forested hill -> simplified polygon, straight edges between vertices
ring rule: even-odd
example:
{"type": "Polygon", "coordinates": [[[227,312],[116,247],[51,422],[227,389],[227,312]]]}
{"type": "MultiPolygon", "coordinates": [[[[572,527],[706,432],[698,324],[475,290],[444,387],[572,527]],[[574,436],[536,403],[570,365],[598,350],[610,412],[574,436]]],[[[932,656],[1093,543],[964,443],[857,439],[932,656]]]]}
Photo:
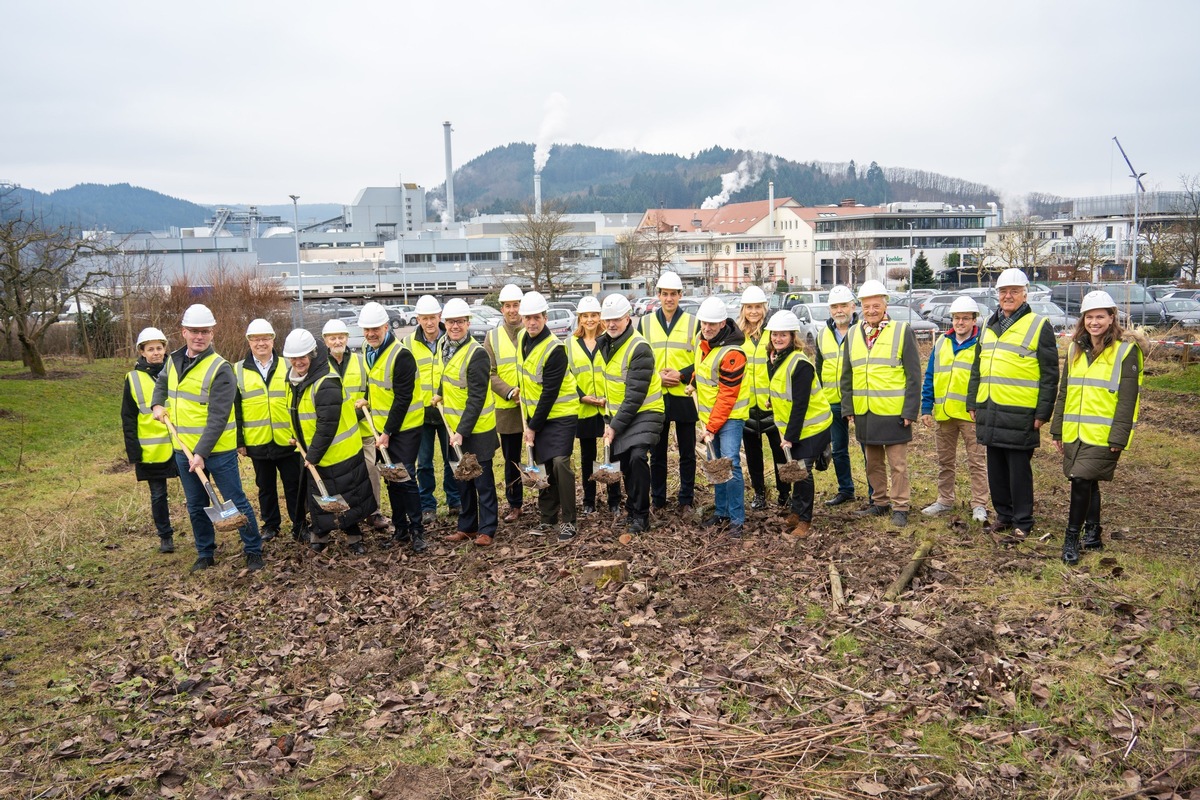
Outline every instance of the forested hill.
{"type": "Polygon", "coordinates": [[[49,225],[66,225],[78,230],[104,229],[123,232],[167,230],[172,227],[201,226],[212,213],[211,208],[125,183],[111,185],[95,184],[79,184],[73,187],[46,193],[24,188],[15,189],[22,209],[41,218],[49,225]]]}
{"type": "MultiPolygon", "coordinates": [[[[980,206],[999,199],[997,190],[984,185],[925,171],[854,164],[801,163],[766,154],[714,147],[688,157],[572,145],[554,145],[542,174],[542,199],[563,201],[569,211],[635,211],[658,207],[677,208],[698,207],[711,197],[710,204],[766,199],[768,180],[774,180],[776,197],[792,197],[804,205],[834,204],[847,197],[868,205],[897,201],[936,201],[980,206]],[[722,175],[737,172],[737,178],[723,181],[722,175]]],[[[476,212],[491,213],[514,211],[532,203],[534,144],[514,143],[492,149],[458,168],[455,175],[456,216],[462,219],[476,212]]],[[[444,183],[429,192],[435,206],[444,199],[444,183]]]]}

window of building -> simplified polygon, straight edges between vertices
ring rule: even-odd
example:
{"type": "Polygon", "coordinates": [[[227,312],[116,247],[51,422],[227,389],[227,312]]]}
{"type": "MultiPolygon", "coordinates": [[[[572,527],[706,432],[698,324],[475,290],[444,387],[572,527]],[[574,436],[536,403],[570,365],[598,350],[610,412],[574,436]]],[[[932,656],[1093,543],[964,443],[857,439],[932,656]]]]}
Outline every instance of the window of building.
{"type": "Polygon", "coordinates": [[[1113,239],[1113,226],[1107,226],[1105,236],[1106,239],[1113,239]]]}

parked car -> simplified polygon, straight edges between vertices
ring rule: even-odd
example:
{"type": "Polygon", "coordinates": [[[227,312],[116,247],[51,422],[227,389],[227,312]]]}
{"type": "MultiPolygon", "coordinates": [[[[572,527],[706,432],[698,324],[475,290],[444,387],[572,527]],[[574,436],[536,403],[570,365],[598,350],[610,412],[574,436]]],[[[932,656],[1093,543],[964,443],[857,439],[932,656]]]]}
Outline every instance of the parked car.
{"type": "Polygon", "coordinates": [[[825,326],[830,316],[828,305],[823,303],[795,305],[791,310],[797,316],[801,326],[800,333],[803,340],[809,345],[810,349],[815,348],[820,335],[821,328],[825,326]]]}
{"type": "Polygon", "coordinates": [[[575,329],[575,316],[574,312],[563,308],[550,307],[547,312],[547,318],[546,325],[558,338],[563,339],[567,336],[572,334],[575,329]]]}
{"type": "Polygon", "coordinates": [[[498,323],[492,319],[481,315],[477,313],[473,310],[469,318],[468,331],[469,335],[474,339],[482,343],[489,331],[496,327],[498,323]]]}
{"type": "Polygon", "coordinates": [[[939,302],[928,307],[922,315],[928,321],[933,323],[938,326],[940,330],[946,330],[951,327],[952,321],[950,310],[951,303],[939,302]]]}
{"type": "Polygon", "coordinates": [[[771,295],[769,303],[772,310],[779,308],[790,309],[795,305],[802,304],[814,305],[828,302],[828,291],[810,290],[806,291],[790,291],[771,295]]]}
{"type": "Polygon", "coordinates": [[[1196,299],[1200,300],[1200,289],[1177,289],[1164,296],[1165,298],[1174,299],[1196,299]]]}
{"type": "Polygon", "coordinates": [[[1163,325],[1167,321],[1164,306],[1145,290],[1140,284],[1120,283],[1118,284],[1103,284],[1093,287],[1107,291],[1117,303],[1119,310],[1126,320],[1138,325],[1147,326],[1163,325]]]}
{"type": "Polygon", "coordinates": [[[1043,301],[1033,301],[1028,303],[1032,311],[1037,314],[1046,317],[1056,332],[1062,332],[1073,331],[1078,321],[1078,317],[1068,315],[1057,305],[1051,302],[1043,301]]]}
{"type": "MultiPolygon", "coordinates": [[[[695,316],[698,311],[700,305],[700,301],[689,298],[680,299],[678,309],[687,312],[695,316]]],[[[656,308],[652,310],[657,310],[657,305],[656,308]]]]}
{"type": "Polygon", "coordinates": [[[390,316],[394,314],[402,320],[404,325],[413,326],[417,325],[417,318],[415,306],[411,305],[398,304],[385,306],[388,311],[390,316]]]}
{"type": "Polygon", "coordinates": [[[914,311],[924,318],[933,305],[938,304],[950,304],[961,295],[954,293],[943,293],[934,295],[924,299],[919,305],[913,306],[914,311]]]}
{"type": "Polygon", "coordinates": [[[1190,328],[1200,327],[1200,301],[1187,298],[1178,298],[1171,296],[1162,301],[1169,324],[1190,328]]]}
{"type": "Polygon", "coordinates": [[[656,301],[656,297],[645,297],[639,298],[632,303],[632,314],[635,316],[641,316],[648,313],[647,308],[648,304],[656,301]]]}
{"type": "Polygon", "coordinates": [[[503,314],[498,310],[486,305],[479,305],[471,308],[471,312],[487,320],[494,320],[495,325],[501,324],[503,320],[503,314]]]}
{"type": "Polygon", "coordinates": [[[1077,312],[1083,297],[1093,288],[1089,283],[1060,283],[1052,287],[1049,301],[1057,305],[1068,313],[1077,312]]]}
{"type": "Polygon", "coordinates": [[[362,328],[356,324],[347,323],[348,335],[347,348],[352,351],[361,351],[365,345],[365,339],[362,328]]]}
{"type": "Polygon", "coordinates": [[[912,309],[901,306],[889,307],[888,314],[892,320],[905,322],[909,324],[918,340],[932,341],[939,332],[938,326],[934,323],[922,318],[912,309]]]}
{"type": "Polygon", "coordinates": [[[1149,286],[1147,290],[1156,300],[1161,300],[1175,292],[1179,291],[1178,287],[1168,284],[1166,285],[1149,286]]]}

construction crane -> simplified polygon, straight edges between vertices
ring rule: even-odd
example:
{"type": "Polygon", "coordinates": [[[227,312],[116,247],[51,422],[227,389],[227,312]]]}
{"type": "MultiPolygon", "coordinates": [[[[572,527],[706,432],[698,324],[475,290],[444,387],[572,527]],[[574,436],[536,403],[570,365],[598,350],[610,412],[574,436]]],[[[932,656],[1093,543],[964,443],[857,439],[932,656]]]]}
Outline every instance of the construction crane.
{"type": "Polygon", "coordinates": [[[1113,139],[1131,172],[1130,177],[1135,179],[1135,199],[1133,240],[1131,254],[1131,280],[1136,283],[1137,279],[1138,253],[1138,243],[1140,236],[1139,214],[1140,196],[1145,190],[1141,180],[1147,173],[1138,173],[1132,164],[1116,136],[1113,139]]]}

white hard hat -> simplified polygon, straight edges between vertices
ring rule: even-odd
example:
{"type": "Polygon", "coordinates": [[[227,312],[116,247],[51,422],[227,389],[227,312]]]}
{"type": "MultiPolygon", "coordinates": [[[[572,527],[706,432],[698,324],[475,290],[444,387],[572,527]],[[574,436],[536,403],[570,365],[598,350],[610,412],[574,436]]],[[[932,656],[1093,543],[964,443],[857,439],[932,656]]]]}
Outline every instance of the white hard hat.
{"type": "Polygon", "coordinates": [[[458,298],[451,298],[446,304],[442,310],[442,319],[452,319],[469,318],[471,314],[470,308],[464,299],[458,298]]]}
{"type": "Polygon", "coordinates": [[[830,305],[845,303],[854,303],[855,299],[854,295],[850,288],[844,285],[836,285],[830,290],[827,303],[830,305]]]}
{"type": "Polygon", "coordinates": [[[334,334],[344,334],[348,335],[349,331],[344,321],[340,319],[331,319],[324,324],[322,331],[322,336],[334,334]]]}
{"type": "Polygon", "coordinates": [[[272,325],[268,320],[261,318],[256,318],[249,323],[245,333],[246,337],[253,335],[266,335],[275,336],[275,332],[272,325]]]}
{"type": "Polygon", "coordinates": [[[726,321],[728,317],[728,310],[725,302],[718,297],[709,297],[702,302],[697,312],[697,318],[700,322],[717,323],[726,321]]]}
{"type": "Polygon", "coordinates": [[[857,296],[860,300],[868,297],[887,296],[888,291],[881,281],[875,280],[868,280],[860,285],[857,296]]]}
{"type": "Polygon", "coordinates": [[[627,315],[631,314],[632,308],[628,299],[624,295],[616,294],[609,294],[604,300],[601,306],[601,320],[608,320],[619,319],[627,315]]]}
{"type": "Polygon", "coordinates": [[[953,314],[963,313],[975,315],[979,315],[979,304],[969,296],[960,296],[954,300],[950,307],[949,312],[953,314]]]}
{"type": "Polygon", "coordinates": [[[548,303],[541,293],[535,291],[531,291],[524,294],[519,307],[519,314],[523,316],[541,314],[548,311],[548,303]]]}
{"type": "Polygon", "coordinates": [[[1117,309],[1117,304],[1110,294],[1103,290],[1094,290],[1086,294],[1083,298],[1078,311],[1081,315],[1089,311],[1103,309],[1117,309]]]}
{"type": "Polygon", "coordinates": [[[426,294],[419,297],[415,305],[415,313],[418,315],[432,315],[441,313],[442,309],[441,305],[436,298],[431,295],[426,294]]]}
{"type": "Polygon", "coordinates": [[[182,322],[182,327],[212,327],[216,325],[216,321],[211,311],[206,305],[200,304],[193,304],[186,309],[183,315],[182,322]]]}
{"type": "Polygon", "coordinates": [[[763,290],[757,286],[751,286],[745,289],[741,297],[741,301],[742,305],[751,304],[767,304],[768,300],[763,290]]]}
{"type": "Polygon", "coordinates": [[[1005,287],[1027,287],[1029,282],[1027,275],[1020,268],[1008,268],[1003,271],[998,278],[995,285],[997,289],[1005,287]]]}
{"type": "Polygon", "coordinates": [[[361,327],[366,328],[373,328],[388,325],[390,321],[388,313],[384,306],[379,303],[373,301],[365,304],[360,311],[357,324],[361,327]]]}
{"type": "Polygon", "coordinates": [[[800,323],[795,313],[789,310],[780,310],[769,318],[765,327],[766,331],[793,331],[798,332],[800,329],[800,323]]]}
{"type": "Polygon", "coordinates": [[[316,350],[316,341],[312,334],[306,329],[295,329],[288,334],[284,342],[283,355],[288,358],[304,357],[308,356],[316,350]]]}
{"type": "Polygon", "coordinates": [[[577,314],[588,313],[597,313],[601,311],[601,306],[598,300],[593,296],[586,296],[581,298],[577,306],[577,314]]]}
{"type": "Polygon", "coordinates": [[[518,302],[523,299],[524,292],[516,285],[511,283],[504,285],[500,291],[498,299],[500,303],[517,301],[518,302]]]}
{"type": "Polygon", "coordinates": [[[670,271],[663,271],[656,282],[656,290],[663,290],[661,289],[683,291],[683,286],[681,280],[677,273],[670,271]]]}
{"type": "Polygon", "coordinates": [[[166,335],[159,329],[155,327],[147,327],[140,332],[136,341],[136,345],[139,349],[145,343],[153,341],[162,341],[165,345],[168,341],[166,335]]]}

